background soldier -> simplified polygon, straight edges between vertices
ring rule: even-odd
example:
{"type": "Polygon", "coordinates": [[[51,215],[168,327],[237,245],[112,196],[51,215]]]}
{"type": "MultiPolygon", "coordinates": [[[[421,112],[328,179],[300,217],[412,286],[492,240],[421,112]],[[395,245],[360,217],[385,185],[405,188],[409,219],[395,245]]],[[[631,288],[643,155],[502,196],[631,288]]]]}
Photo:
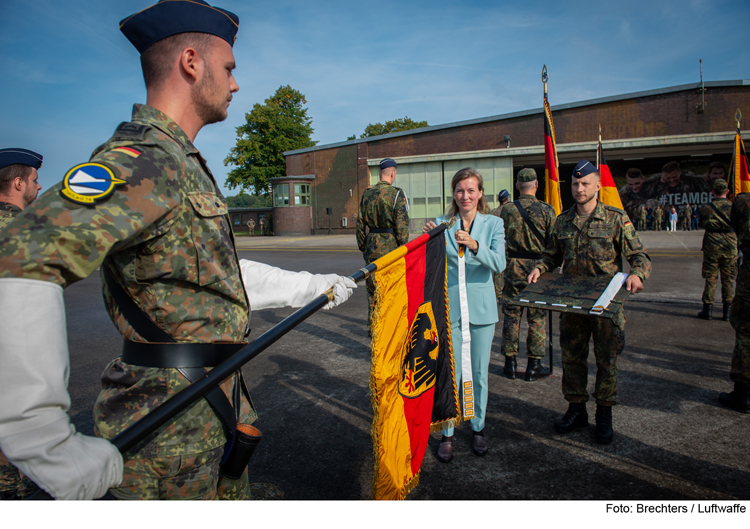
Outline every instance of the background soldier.
{"type": "Polygon", "coordinates": [[[119,499],[249,499],[247,467],[237,480],[218,474],[232,421],[250,423],[257,417],[238,371],[213,394],[230,409],[226,414],[203,397],[123,457],[108,440],[188,385],[195,369],[201,374],[241,348],[248,330],[249,309],[304,303],[334,285],[338,302],[354,284],[347,278],[288,272],[237,258],[226,202],[193,141],[204,125],[224,120],[233,93],[239,90],[232,73],[235,63],[232,49],[239,23],[237,15],[197,0],[165,0],[121,21],[120,29],[140,53],[149,105],[134,105],[133,121],[120,124],[111,139],[94,151],[90,162],[77,165],[0,234],[0,365],[14,368],[0,370],[0,443],[9,459],[58,500],[100,498],[108,489],[119,499]],[[106,310],[124,339],[123,355],[110,361],[102,376],[102,389],[93,410],[96,438],[77,434],[66,413],[71,400],[67,392],[68,357],[62,288],[93,273],[101,266],[106,310]],[[35,318],[33,334],[23,329],[35,318]],[[194,344],[209,345],[203,355],[194,344]]]}
{"type": "MultiPolygon", "coordinates": [[[[492,210],[490,214],[500,217],[502,209],[510,202],[510,194],[507,190],[503,189],[497,196],[499,204],[498,207],[492,210]]],[[[495,295],[499,305],[502,299],[503,281],[503,274],[498,274],[493,272],[493,282],[495,291],[495,295]]]]}
{"type": "Polygon", "coordinates": [[[735,344],[733,352],[730,377],[734,384],[734,390],[730,393],[720,393],[719,399],[722,404],[742,413],[750,413],[750,194],[744,193],[736,197],[731,209],[731,219],[732,225],[738,239],[743,256],[743,260],[737,280],[735,296],[731,307],[730,322],[736,333],[735,344]]]}
{"type": "Polygon", "coordinates": [[[644,205],[642,205],[637,209],[638,221],[638,231],[646,231],[647,212],[644,205]]]}
{"type": "MultiPolygon", "coordinates": [[[[404,192],[393,185],[397,171],[397,164],[392,158],[385,158],[380,163],[380,181],[365,191],[360,201],[356,231],[357,246],[362,253],[366,264],[370,263],[409,241],[409,230],[408,203],[404,192]]],[[[369,304],[368,315],[368,335],[370,331],[372,315],[375,286],[371,276],[366,281],[369,304]]]]}
{"type": "Polygon", "coordinates": [[[35,200],[41,187],[38,181],[38,174],[37,170],[41,167],[43,159],[42,155],[29,150],[17,148],[0,149],[0,228],[5,227],[16,216],[35,200]]]}
{"type": "MultiPolygon", "coordinates": [[[[651,263],[630,220],[622,210],[600,203],[597,198],[601,185],[599,172],[590,162],[583,160],[575,166],[572,181],[572,192],[576,205],[558,216],[550,242],[544,251],[543,256],[529,276],[528,283],[535,282],[542,273],[552,270],[564,262],[562,274],[584,276],[611,276],[622,271],[622,257],[626,258],[630,265],[630,273],[626,281],[626,289],[635,294],[642,290],[642,283],[651,273],[651,263]]],[[[597,402],[595,439],[599,443],[612,443],[613,435],[611,406],[618,404],[616,359],[624,347],[624,313],[618,312],[612,319],[569,313],[561,314],[561,339],[563,376],[562,388],[569,407],[563,418],[555,422],[556,432],[565,433],[588,425],[588,416],[585,403],[590,399],[587,390],[587,359],[589,355],[589,341],[593,335],[597,372],[594,396],[597,402]]]]}
{"type": "MultiPolygon", "coordinates": [[[[4,228],[15,217],[37,198],[38,191],[42,189],[39,183],[37,170],[41,167],[43,159],[42,155],[29,150],[17,148],[0,149],[0,229],[4,228]]],[[[0,450],[0,499],[20,499],[33,493],[38,487],[14,466],[7,459],[0,450]]]]}
{"type": "Polygon", "coordinates": [[[654,214],[654,227],[655,231],[661,231],[662,222],[664,213],[663,209],[657,205],[654,209],[653,216],[654,214]]]}
{"type": "Polygon", "coordinates": [[[249,229],[249,234],[250,236],[254,236],[255,222],[253,219],[250,219],[247,223],[248,231],[249,229]]]}
{"type": "MultiPolygon", "coordinates": [[[[520,323],[524,308],[506,304],[527,285],[527,278],[550,238],[555,222],[555,211],[550,205],[540,201],[535,196],[538,186],[537,175],[533,169],[526,168],[519,171],[516,186],[520,194],[519,199],[503,208],[501,216],[505,227],[507,265],[503,273],[504,282],[502,311],[504,315],[503,336],[501,351],[505,357],[504,374],[510,379],[516,378],[520,323]]],[[[533,381],[550,375],[550,370],[541,364],[544,353],[546,311],[526,307],[528,330],[526,343],[528,360],[525,376],[525,381],[533,381]]]]}
{"type": "Polygon", "coordinates": [[[737,273],[737,238],[733,230],[730,218],[732,203],[726,198],[728,193],[728,186],[726,181],[722,179],[716,179],[713,184],[713,202],[703,206],[700,211],[700,219],[701,225],[705,230],[702,247],[703,254],[702,277],[706,279],[702,298],[703,310],[696,315],[701,319],[712,320],[712,311],[718,275],[721,274],[721,287],[723,306],[723,321],[729,321],[729,311],[734,296],[733,289],[733,283],[737,273]]]}
{"type": "Polygon", "coordinates": [[[264,217],[260,217],[259,224],[260,222],[261,235],[266,237],[267,233],[267,219],[264,217]]]}

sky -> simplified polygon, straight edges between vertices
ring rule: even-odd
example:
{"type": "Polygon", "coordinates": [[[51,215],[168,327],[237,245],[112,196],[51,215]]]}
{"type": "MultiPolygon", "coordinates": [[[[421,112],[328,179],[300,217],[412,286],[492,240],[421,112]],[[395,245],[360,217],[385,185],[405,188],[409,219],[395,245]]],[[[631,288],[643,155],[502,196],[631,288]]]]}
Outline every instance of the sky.
{"type": "MultiPolygon", "coordinates": [[[[547,64],[550,105],[554,105],[699,82],[699,59],[703,60],[703,81],[750,79],[749,6],[748,0],[550,1],[509,1],[381,0],[376,2],[276,0],[272,1],[216,0],[216,4],[239,15],[240,27],[234,49],[237,66],[234,74],[240,87],[231,104],[227,121],[205,127],[194,141],[227,196],[238,193],[223,186],[229,168],[222,163],[236,140],[236,130],[255,103],[261,103],[283,85],[289,85],[305,94],[316,141],[321,145],[345,141],[348,136],[361,134],[368,124],[405,117],[437,125],[542,107],[541,66],[547,64]]],[[[88,160],[93,149],[107,140],[120,122],[130,120],[133,103],[146,103],[138,53],[117,28],[120,20],[150,5],[154,0],[0,0],[0,148],[23,147],[42,153],[45,159],[39,179],[45,190],[61,180],[68,168],[88,160]]]]}

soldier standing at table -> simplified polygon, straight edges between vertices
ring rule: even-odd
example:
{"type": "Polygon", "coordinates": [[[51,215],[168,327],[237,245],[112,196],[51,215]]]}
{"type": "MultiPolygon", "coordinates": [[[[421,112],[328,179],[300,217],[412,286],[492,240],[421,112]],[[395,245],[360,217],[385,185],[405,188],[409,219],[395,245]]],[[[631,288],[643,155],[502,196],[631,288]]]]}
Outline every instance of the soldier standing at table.
{"type": "MultiPolygon", "coordinates": [[[[622,258],[628,259],[630,271],[625,287],[634,295],[642,290],[642,283],[651,273],[651,263],[629,218],[622,210],[600,203],[597,198],[601,185],[600,174],[590,162],[582,160],[573,169],[572,192],[576,205],[559,216],[550,242],[528,278],[529,283],[535,282],[542,273],[555,269],[563,263],[563,275],[592,276],[611,276],[623,270],[622,258]]],[[[611,443],[613,439],[612,406],[618,404],[616,359],[624,348],[624,314],[620,311],[611,319],[566,312],[561,315],[560,340],[562,351],[563,377],[562,390],[569,407],[563,417],[555,422],[555,430],[563,434],[589,425],[586,403],[589,399],[587,384],[589,341],[593,335],[597,372],[594,396],[597,402],[595,439],[599,443],[611,443]]]]}
{"type": "Polygon", "coordinates": [[[723,321],[729,321],[729,313],[734,295],[733,288],[735,279],[737,275],[737,238],[732,227],[730,217],[732,209],[732,203],[727,199],[728,189],[727,181],[717,178],[713,183],[713,201],[703,206],[699,212],[701,225],[705,229],[702,247],[703,254],[702,277],[706,280],[702,297],[703,309],[696,316],[702,319],[711,320],[716,287],[719,274],[721,274],[721,292],[723,304],[723,321]]]}
{"type": "MultiPolygon", "coordinates": [[[[503,332],[501,351],[505,357],[504,375],[510,379],[516,379],[517,357],[519,351],[519,330],[524,307],[508,305],[507,301],[515,297],[527,284],[526,280],[549,240],[555,223],[555,211],[549,204],[539,201],[535,196],[538,186],[537,175],[533,169],[527,168],[519,170],[516,186],[520,194],[519,199],[503,208],[501,215],[505,228],[505,237],[507,265],[503,273],[504,282],[502,311],[504,315],[503,332]]],[[[550,370],[541,364],[544,353],[546,311],[525,307],[528,326],[528,333],[526,343],[528,360],[525,376],[525,381],[533,381],[550,375],[550,370]]]]}
{"type": "MultiPolygon", "coordinates": [[[[365,191],[360,201],[356,231],[356,237],[359,250],[363,253],[365,263],[369,264],[400,246],[408,242],[409,231],[408,203],[404,191],[394,186],[397,170],[397,162],[390,158],[385,158],[380,163],[380,181],[365,191]]],[[[375,285],[371,276],[366,281],[369,304],[368,315],[368,333],[371,325],[375,285]]]]}
{"type": "MultiPolygon", "coordinates": [[[[27,149],[15,148],[0,149],[0,230],[6,226],[29,205],[35,200],[41,187],[38,182],[38,169],[42,166],[43,156],[27,149]]],[[[0,499],[18,499],[33,493],[38,487],[14,466],[7,459],[0,450],[0,499]]]]}
{"type": "MultiPolygon", "coordinates": [[[[497,208],[494,209],[489,213],[495,216],[500,217],[502,211],[505,206],[510,203],[510,194],[507,190],[503,189],[497,196],[499,204],[497,208]]],[[[493,282],[495,291],[495,295],[499,305],[502,301],[503,279],[503,274],[498,274],[493,272],[493,282]]]]}
{"type": "Polygon", "coordinates": [[[735,295],[731,307],[729,322],[735,330],[735,344],[733,352],[730,374],[730,378],[734,383],[734,390],[730,393],[720,393],[719,399],[720,403],[742,413],[750,413],[750,193],[743,193],[735,197],[731,210],[731,222],[739,242],[743,258],[737,279],[735,295]]]}
{"type": "Polygon", "coordinates": [[[250,499],[247,466],[236,479],[220,473],[220,464],[235,424],[253,422],[256,416],[239,371],[223,382],[219,391],[210,392],[123,456],[109,440],[244,346],[249,328],[250,307],[301,306],[335,284],[334,293],[342,285],[355,287],[348,278],[289,272],[237,258],[226,201],[193,141],[203,126],[226,119],[231,97],[237,90],[233,46],[239,23],[237,15],[197,0],[164,0],[121,21],[120,29],[140,53],[148,105],[134,104],[132,122],[121,123],[109,140],[95,150],[90,160],[69,169],[61,183],[50,189],[0,233],[0,445],[9,459],[56,499],[88,499],[100,497],[109,489],[119,499],[250,499]],[[122,356],[111,360],[102,375],[102,388],[93,411],[96,438],[77,434],[66,412],[70,405],[67,383],[69,359],[65,330],[63,288],[92,274],[101,267],[106,310],[124,339],[122,356]],[[33,320],[33,334],[24,328],[33,320]]]}

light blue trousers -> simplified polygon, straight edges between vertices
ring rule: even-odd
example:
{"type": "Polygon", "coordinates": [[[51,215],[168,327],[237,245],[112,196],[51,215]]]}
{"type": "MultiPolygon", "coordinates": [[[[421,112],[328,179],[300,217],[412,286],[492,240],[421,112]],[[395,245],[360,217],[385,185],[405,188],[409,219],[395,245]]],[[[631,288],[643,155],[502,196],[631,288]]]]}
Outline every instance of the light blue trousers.
{"type": "MultiPolygon", "coordinates": [[[[495,332],[495,323],[485,325],[478,325],[470,324],[471,346],[471,361],[474,396],[474,418],[470,420],[472,431],[482,431],[485,425],[485,418],[488,395],[488,369],[491,352],[491,347],[495,332]]],[[[455,375],[458,389],[462,387],[461,381],[462,377],[461,348],[462,343],[461,322],[452,326],[451,329],[454,355],[455,375]]],[[[442,431],[443,436],[452,436],[455,428],[449,428],[442,431]]]]}

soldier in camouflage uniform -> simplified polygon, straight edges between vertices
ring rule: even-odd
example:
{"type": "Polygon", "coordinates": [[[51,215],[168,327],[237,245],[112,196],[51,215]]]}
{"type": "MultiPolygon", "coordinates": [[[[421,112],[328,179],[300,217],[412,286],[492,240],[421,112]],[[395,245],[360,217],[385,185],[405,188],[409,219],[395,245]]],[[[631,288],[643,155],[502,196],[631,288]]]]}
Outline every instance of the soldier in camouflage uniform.
{"type": "Polygon", "coordinates": [[[653,213],[654,219],[654,227],[655,231],[661,231],[662,222],[664,214],[663,208],[656,206],[653,213]]]}
{"type": "MultiPolygon", "coordinates": [[[[625,287],[634,294],[642,290],[642,283],[651,273],[651,263],[628,216],[621,210],[598,202],[597,197],[601,186],[599,173],[590,162],[583,160],[575,166],[572,181],[572,193],[577,205],[559,215],[550,241],[527,281],[535,282],[539,275],[563,264],[563,275],[592,276],[611,276],[623,270],[622,258],[628,259],[630,271],[625,287]]],[[[611,319],[568,313],[561,314],[561,341],[563,370],[563,395],[570,405],[563,418],[555,422],[555,429],[562,434],[588,425],[588,416],[585,403],[590,399],[587,390],[587,359],[589,355],[589,341],[593,334],[597,372],[594,396],[597,402],[595,440],[600,443],[611,443],[613,438],[611,407],[618,403],[616,358],[624,348],[624,315],[620,311],[611,319]]]]}
{"type": "Polygon", "coordinates": [[[701,319],[712,320],[712,310],[718,276],[721,274],[721,287],[723,306],[723,321],[729,321],[730,307],[734,296],[733,289],[733,284],[737,274],[737,238],[732,228],[730,218],[732,203],[726,198],[728,193],[728,186],[726,181],[722,179],[716,179],[713,184],[713,202],[703,206],[699,212],[701,225],[705,230],[702,247],[703,254],[702,277],[706,279],[702,298],[703,310],[696,315],[701,319]]]}
{"type": "MultiPolygon", "coordinates": [[[[507,190],[503,189],[498,195],[499,206],[489,213],[500,218],[503,208],[510,203],[510,194],[507,190]]],[[[493,283],[495,291],[495,294],[498,304],[502,304],[503,278],[503,274],[498,274],[493,272],[493,283]]]]}
{"type": "MultiPolygon", "coordinates": [[[[43,156],[30,150],[16,148],[0,149],[0,229],[4,228],[20,213],[35,200],[41,187],[38,182],[38,169],[42,166],[43,156]]],[[[39,488],[12,464],[8,460],[6,456],[0,450],[0,499],[18,499],[29,495],[39,488]]]]}
{"type": "MultiPolygon", "coordinates": [[[[359,250],[363,253],[365,263],[369,264],[400,246],[408,242],[409,231],[408,203],[404,191],[392,185],[396,178],[397,164],[392,158],[385,158],[380,163],[380,181],[365,191],[360,202],[356,230],[356,238],[359,250]]],[[[369,303],[368,316],[368,334],[371,324],[375,287],[373,279],[369,277],[366,282],[369,303]]]]}
{"type": "Polygon", "coordinates": [[[0,229],[4,228],[15,217],[36,199],[41,186],[38,182],[38,169],[42,166],[43,156],[30,150],[16,148],[0,149],[0,229]]]}
{"type": "MultiPolygon", "coordinates": [[[[505,357],[504,374],[510,379],[516,378],[520,323],[524,308],[507,304],[528,284],[526,280],[550,237],[554,227],[556,215],[553,208],[549,204],[539,201],[535,196],[538,186],[537,175],[533,169],[526,168],[519,171],[516,186],[520,194],[519,199],[504,208],[501,215],[505,228],[507,265],[503,273],[504,282],[502,311],[504,315],[503,336],[501,351],[505,357]],[[521,213],[521,207],[536,230],[531,228],[521,213]]],[[[546,311],[526,307],[528,330],[526,343],[528,360],[525,376],[525,381],[533,381],[550,375],[550,370],[541,364],[544,353],[546,311]]]]}
{"type": "MultiPolygon", "coordinates": [[[[141,53],[149,105],[134,105],[132,121],[120,124],[111,139],[95,150],[89,162],[77,165],[0,235],[0,363],[16,366],[12,373],[0,369],[0,441],[7,456],[57,499],[88,499],[102,496],[109,488],[118,499],[249,499],[247,466],[238,480],[220,475],[219,467],[230,429],[206,399],[202,398],[122,457],[108,440],[190,384],[184,373],[197,364],[186,358],[198,343],[210,345],[198,361],[199,374],[241,348],[247,335],[251,300],[255,309],[294,303],[276,303],[289,291],[297,299],[300,276],[307,288],[303,297],[317,295],[337,282],[304,273],[287,272],[237,258],[226,201],[193,141],[202,126],[225,119],[231,95],[239,89],[232,74],[235,64],[232,48],[239,21],[235,15],[197,0],[161,2],[122,21],[121,30],[141,53]],[[93,273],[101,266],[106,311],[125,340],[124,352],[106,367],[94,411],[96,439],[76,433],[66,414],[70,402],[66,387],[68,355],[64,331],[62,288],[93,273]],[[41,311],[33,340],[20,355],[11,347],[21,339],[13,333],[13,322],[24,315],[41,311]],[[150,344],[135,328],[148,330],[125,317],[122,298],[151,322],[160,334],[177,343],[150,344]],[[284,279],[294,275],[293,287],[284,279]],[[24,304],[18,311],[10,303],[24,304]]],[[[251,423],[257,418],[238,372],[222,383],[223,394],[238,423],[251,423]]]]}
{"type": "Polygon", "coordinates": [[[739,241],[740,248],[743,257],[736,284],[736,290],[730,313],[730,322],[736,333],[730,373],[730,378],[734,383],[734,390],[730,393],[720,393],[719,400],[722,404],[742,413],[750,413],[750,193],[743,193],[735,197],[731,210],[731,220],[733,228],[739,241]]]}
{"type": "Polygon", "coordinates": [[[647,212],[645,206],[641,205],[637,210],[638,224],[638,231],[645,231],[646,229],[647,212]]]}

